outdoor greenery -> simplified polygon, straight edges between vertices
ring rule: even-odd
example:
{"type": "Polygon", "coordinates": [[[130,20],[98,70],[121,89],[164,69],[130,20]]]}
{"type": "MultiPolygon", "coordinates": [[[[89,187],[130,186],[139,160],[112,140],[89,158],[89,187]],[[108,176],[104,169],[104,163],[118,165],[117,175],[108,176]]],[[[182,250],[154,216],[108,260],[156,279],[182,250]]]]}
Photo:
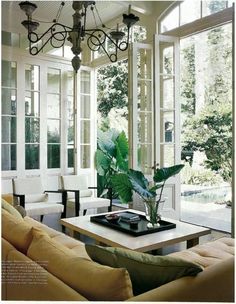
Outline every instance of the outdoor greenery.
{"type": "MultiPolygon", "coordinates": [[[[185,151],[200,151],[205,154],[206,158],[204,165],[203,170],[209,169],[221,176],[225,182],[231,182],[232,174],[232,74],[232,56],[231,33],[231,25],[221,26],[207,32],[205,46],[204,43],[202,53],[197,55],[196,50],[198,41],[194,42],[194,38],[190,38],[187,46],[182,49],[182,60],[183,64],[182,68],[181,83],[182,114],[184,118],[184,122],[182,128],[182,140],[183,144],[182,149],[185,151]],[[204,66],[199,68],[197,56],[203,55],[203,52],[205,57],[202,64],[204,66]],[[200,97],[201,92],[197,88],[196,80],[203,82],[201,89],[205,94],[200,97]],[[198,71],[203,68],[202,74],[198,71]],[[202,79],[198,78],[205,77],[202,79]]],[[[192,172],[193,176],[189,179],[189,183],[204,185],[208,183],[208,174],[201,174],[201,179],[196,170],[192,172]]]]}
{"type": "MultiPolygon", "coordinates": [[[[114,129],[111,129],[105,132],[98,130],[98,136],[97,140],[98,144],[98,148],[95,154],[95,164],[98,175],[98,195],[104,195],[106,188],[111,187],[111,178],[115,173],[120,172],[126,172],[128,169],[128,140],[123,130],[121,133],[114,129]]],[[[112,190],[112,197],[115,198],[117,197],[116,191],[112,190]]]]}
{"type": "MultiPolygon", "coordinates": [[[[184,176],[186,170],[183,170],[183,181],[192,184],[208,185],[222,181],[231,182],[232,174],[232,154],[233,150],[232,145],[232,24],[228,24],[211,29],[208,31],[186,38],[187,43],[181,41],[181,86],[180,90],[181,96],[181,110],[182,130],[181,139],[183,152],[192,156],[187,158],[192,169],[188,171],[188,176],[184,176]],[[197,163],[198,168],[194,168],[193,161],[194,157],[199,150],[203,154],[205,159],[204,163],[197,163]]],[[[113,118],[117,116],[120,119],[119,128],[123,123],[122,119],[127,120],[128,111],[127,106],[128,100],[127,96],[128,92],[128,65],[126,60],[99,69],[98,74],[98,109],[102,118],[98,124],[100,129],[104,131],[111,129],[111,119],[109,117],[114,110],[113,118]]],[[[225,4],[223,1],[209,1],[207,5],[210,12],[216,12],[222,9],[225,4]]],[[[169,65],[168,58],[166,58],[165,69],[168,69],[169,65]]],[[[195,162],[199,162],[195,157],[195,162]]]]}

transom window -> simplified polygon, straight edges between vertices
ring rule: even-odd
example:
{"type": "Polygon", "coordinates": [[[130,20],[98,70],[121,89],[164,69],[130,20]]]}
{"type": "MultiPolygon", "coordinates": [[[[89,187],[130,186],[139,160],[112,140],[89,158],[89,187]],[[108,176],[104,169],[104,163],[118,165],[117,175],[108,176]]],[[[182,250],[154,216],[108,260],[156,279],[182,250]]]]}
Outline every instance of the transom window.
{"type": "Polygon", "coordinates": [[[163,33],[186,24],[197,20],[210,15],[221,11],[227,8],[232,6],[232,1],[222,1],[217,0],[217,1],[213,0],[201,1],[186,0],[182,2],[177,4],[174,8],[161,18],[159,25],[160,25],[160,32],[163,33]]]}

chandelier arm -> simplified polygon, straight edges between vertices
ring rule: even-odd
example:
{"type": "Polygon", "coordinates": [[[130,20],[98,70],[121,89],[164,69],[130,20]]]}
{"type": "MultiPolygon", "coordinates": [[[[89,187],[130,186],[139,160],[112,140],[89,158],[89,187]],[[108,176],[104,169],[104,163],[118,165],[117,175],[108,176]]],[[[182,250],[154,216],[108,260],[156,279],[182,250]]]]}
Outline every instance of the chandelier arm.
{"type": "Polygon", "coordinates": [[[101,41],[100,41],[98,37],[92,34],[84,33],[90,36],[87,39],[87,44],[90,50],[94,51],[98,51],[101,47],[105,53],[108,57],[111,62],[116,62],[117,60],[117,46],[116,48],[116,52],[111,54],[110,55],[104,46],[105,38],[101,41]],[[96,41],[97,43],[94,42],[96,41]]]}
{"type": "MultiPolygon", "coordinates": [[[[114,41],[104,30],[100,29],[86,29],[85,31],[85,35],[91,36],[99,41],[99,36],[105,35],[104,41],[107,38],[113,45],[121,51],[123,51],[127,50],[128,46],[128,38],[130,37],[127,37],[127,41],[121,41],[119,44],[118,41],[114,41]],[[123,48],[122,45],[125,45],[123,48]],[[93,33],[97,33],[96,35],[93,33]],[[92,34],[90,33],[91,31],[92,33],[92,34]],[[100,31],[100,35],[99,33],[100,31]]],[[[88,39],[91,39],[89,36],[88,39]]]]}
{"type": "Polygon", "coordinates": [[[28,38],[31,43],[36,43],[38,42],[46,36],[50,31],[51,33],[51,35],[55,36],[55,34],[60,33],[67,33],[72,31],[72,28],[59,23],[56,23],[49,27],[47,31],[40,35],[35,32],[28,32],[28,38]],[[55,27],[57,26],[61,26],[64,30],[53,33],[54,30],[55,32],[55,27]],[[35,37],[37,38],[32,38],[35,37]]]}
{"type": "Polygon", "coordinates": [[[48,42],[50,42],[51,46],[55,48],[58,48],[64,45],[66,38],[68,33],[73,29],[60,23],[55,23],[45,32],[41,35],[40,36],[35,32],[29,32],[28,35],[28,39],[30,43],[30,50],[29,50],[31,55],[36,55],[45,47],[48,42]],[[62,27],[63,30],[59,31],[55,31],[55,28],[58,26],[62,27]],[[44,41],[40,47],[34,45],[36,44],[40,42],[40,41],[44,41]],[[54,45],[54,40],[61,43],[59,44],[61,45],[54,45]],[[47,40],[42,40],[49,34],[51,36],[46,39],[47,40]]]}

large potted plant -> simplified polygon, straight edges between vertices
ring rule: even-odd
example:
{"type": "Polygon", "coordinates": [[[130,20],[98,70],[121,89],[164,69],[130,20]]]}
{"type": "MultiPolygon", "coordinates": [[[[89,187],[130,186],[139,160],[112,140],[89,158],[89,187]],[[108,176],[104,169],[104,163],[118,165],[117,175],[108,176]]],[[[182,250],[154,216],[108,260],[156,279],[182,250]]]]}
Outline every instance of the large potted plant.
{"type": "Polygon", "coordinates": [[[154,165],[153,181],[149,182],[142,172],[137,170],[129,169],[127,172],[114,174],[111,178],[112,185],[115,190],[118,194],[122,202],[127,203],[132,202],[133,192],[135,192],[143,199],[146,209],[146,215],[149,222],[148,228],[159,226],[160,215],[158,213],[158,209],[162,201],[162,196],[164,187],[167,180],[172,176],[177,174],[181,171],[184,166],[183,164],[179,164],[169,167],[158,168],[158,165],[154,165]],[[159,188],[159,194],[156,193],[159,188]]]}
{"type": "MultiPolygon", "coordinates": [[[[97,149],[95,153],[95,164],[98,176],[98,195],[103,196],[106,192],[106,188],[112,188],[111,182],[111,176],[119,172],[126,172],[128,169],[128,150],[129,152],[128,140],[126,136],[124,131],[120,132],[115,129],[110,129],[105,132],[98,130],[98,137],[97,139],[98,145],[97,149]]],[[[112,198],[117,198],[118,196],[116,192],[112,189],[112,198]]]]}

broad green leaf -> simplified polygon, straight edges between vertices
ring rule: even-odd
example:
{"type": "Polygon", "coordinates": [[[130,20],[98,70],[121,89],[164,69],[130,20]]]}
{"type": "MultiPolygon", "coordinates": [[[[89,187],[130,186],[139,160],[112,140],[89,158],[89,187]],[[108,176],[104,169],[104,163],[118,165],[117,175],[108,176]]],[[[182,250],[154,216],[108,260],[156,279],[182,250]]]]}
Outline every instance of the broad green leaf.
{"type": "Polygon", "coordinates": [[[123,158],[122,154],[119,147],[118,143],[116,143],[116,162],[117,168],[118,170],[127,172],[128,170],[128,160],[123,158]]]}
{"type": "Polygon", "coordinates": [[[148,187],[149,183],[141,171],[138,171],[130,169],[128,172],[128,177],[132,185],[134,191],[138,193],[141,197],[146,198],[155,196],[155,194],[154,193],[149,191],[148,187]]]}
{"type": "Polygon", "coordinates": [[[162,168],[159,169],[159,168],[155,170],[155,174],[154,175],[153,180],[158,183],[165,181],[172,176],[177,174],[181,171],[184,166],[183,164],[178,164],[180,165],[175,165],[170,167],[162,168]]]}
{"type": "Polygon", "coordinates": [[[118,136],[116,141],[117,143],[117,147],[118,147],[121,154],[124,160],[125,159],[128,157],[128,153],[129,149],[128,140],[124,131],[122,131],[119,136],[118,136]]]}
{"type": "Polygon", "coordinates": [[[118,173],[120,174],[113,175],[111,178],[112,187],[114,187],[114,189],[118,194],[122,201],[123,202],[127,203],[131,201],[132,201],[132,185],[127,175],[122,173],[118,173]]]}
{"type": "Polygon", "coordinates": [[[115,154],[115,144],[110,137],[108,133],[100,131],[98,135],[97,143],[100,150],[101,150],[110,157],[112,158],[115,154]]]}
{"type": "Polygon", "coordinates": [[[95,164],[98,174],[103,176],[105,173],[105,171],[109,169],[111,161],[106,155],[103,151],[99,150],[98,149],[95,153],[95,164]]]}

